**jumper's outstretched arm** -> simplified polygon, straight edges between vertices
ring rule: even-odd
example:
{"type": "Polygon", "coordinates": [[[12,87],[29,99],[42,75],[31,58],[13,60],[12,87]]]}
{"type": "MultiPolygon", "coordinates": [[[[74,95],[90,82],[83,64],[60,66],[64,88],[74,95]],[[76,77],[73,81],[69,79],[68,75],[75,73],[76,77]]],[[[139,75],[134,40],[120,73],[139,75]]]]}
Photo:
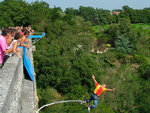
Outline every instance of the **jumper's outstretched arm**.
{"type": "Polygon", "coordinates": [[[106,89],[106,91],[114,91],[116,89],[106,89]]]}
{"type": "Polygon", "coordinates": [[[96,76],[92,75],[93,80],[96,84],[97,82],[97,80],[96,82],[95,77],[96,76]]]}

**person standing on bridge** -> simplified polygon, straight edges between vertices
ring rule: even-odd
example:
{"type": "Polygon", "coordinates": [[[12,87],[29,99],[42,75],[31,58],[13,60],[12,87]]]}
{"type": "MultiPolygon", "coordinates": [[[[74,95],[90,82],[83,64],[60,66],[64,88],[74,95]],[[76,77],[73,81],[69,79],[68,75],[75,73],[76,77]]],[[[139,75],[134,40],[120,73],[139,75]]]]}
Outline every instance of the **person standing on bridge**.
{"type": "Polygon", "coordinates": [[[97,106],[98,102],[98,98],[101,94],[102,92],[107,91],[113,91],[116,89],[107,89],[105,84],[101,85],[95,80],[95,76],[93,74],[92,76],[93,80],[95,83],[96,88],[95,88],[94,92],[93,92],[88,100],[85,99],[86,103],[88,103],[93,100],[94,102],[92,106],[90,106],[90,109],[95,108],[97,106]]]}
{"type": "Polygon", "coordinates": [[[20,44],[20,45],[24,47],[28,47],[28,48],[32,46],[29,44],[29,40],[26,38],[29,36],[29,32],[26,28],[23,33],[23,37],[20,39],[22,40],[20,44]],[[26,43],[26,44],[25,45],[25,43],[26,43]]]}
{"type": "Polygon", "coordinates": [[[2,31],[2,35],[0,35],[0,67],[1,69],[4,64],[4,58],[5,54],[7,54],[13,51],[11,50],[13,49],[8,49],[8,46],[7,41],[10,40],[11,36],[8,30],[4,29],[2,31]]]}

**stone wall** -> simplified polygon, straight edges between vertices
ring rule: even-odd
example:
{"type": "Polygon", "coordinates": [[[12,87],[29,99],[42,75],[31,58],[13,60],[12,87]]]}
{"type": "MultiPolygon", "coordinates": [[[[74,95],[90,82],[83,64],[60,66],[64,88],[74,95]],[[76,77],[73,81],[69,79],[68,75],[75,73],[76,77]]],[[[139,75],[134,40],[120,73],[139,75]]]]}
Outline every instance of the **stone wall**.
{"type": "Polygon", "coordinates": [[[7,60],[7,61],[2,69],[0,69],[0,113],[34,113],[35,109],[35,105],[34,92],[35,94],[33,87],[33,82],[30,80],[26,80],[24,76],[23,59],[18,59],[20,58],[15,55],[11,57],[7,60]]]}
{"type": "Polygon", "coordinates": [[[14,56],[9,58],[4,66],[0,71],[0,113],[19,113],[21,110],[21,105],[20,107],[21,103],[20,99],[21,97],[21,92],[23,81],[24,76],[23,73],[23,63],[22,59],[20,59],[16,56],[14,56]]]}

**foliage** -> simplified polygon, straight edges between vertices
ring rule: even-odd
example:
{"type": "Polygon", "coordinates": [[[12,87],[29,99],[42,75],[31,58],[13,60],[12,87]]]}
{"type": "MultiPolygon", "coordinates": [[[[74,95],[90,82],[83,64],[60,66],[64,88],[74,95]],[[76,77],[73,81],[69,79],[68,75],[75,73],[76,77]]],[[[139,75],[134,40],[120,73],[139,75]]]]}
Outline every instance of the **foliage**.
{"type": "Polygon", "coordinates": [[[141,84],[141,92],[140,90],[138,97],[140,98],[137,98],[137,103],[139,111],[139,112],[143,113],[142,112],[146,113],[149,112],[150,108],[149,103],[150,105],[150,99],[149,95],[150,91],[150,87],[149,83],[150,81],[148,80],[146,81],[142,81],[141,84]]]}
{"type": "Polygon", "coordinates": [[[115,42],[116,50],[122,52],[127,53],[131,53],[132,47],[132,45],[130,45],[129,38],[124,36],[126,35],[125,34],[117,37],[115,42]]]}
{"type": "Polygon", "coordinates": [[[80,6],[78,10],[76,9],[71,8],[67,8],[65,11],[66,14],[70,14],[76,16],[80,16],[84,18],[86,22],[87,21],[89,21],[93,24],[92,25],[109,24],[111,23],[111,18],[112,18],[110,14],[110,11],[101,9],[95,9],[91,7],[88,7],[80,6]]]}
{"type": "Polygon", "coordinates": [[[121,17],[130,18],[131,22],[134,23],[149,23],[149,15],[148,15],[150,12],[150,10],[148,9],[143,9],[139,10],[137,9],[135,10],[131,8],[128,6],[123,6],[123,8],[121,9],[123,9],[120,14],[121,17]]]}
{"type": "Polygon", "coordinates": [[[67,8],[66,8],[65,12],[66,14],[70,14],[76,16],[82,16],[86,21],[90,21],[92,24],[93,25],[101,25],[106,24],[117,23],[121,20],[119,19],[125,18],[130,20],[132,24],[133,23],[149,23],[150,18],[149,13],[150,15],[150,10],[149,8],[139,9],[133,9],[128,6],[123,6],[122,9],[120,9],[112,10],[112,12],[108,10],[100,9],[97,8],[95,9],[91,7],[88,7],[80,6],[79,9],[67,8]],[[119,14],[115,14],[114,12],[119,12],[119,14]]]}
{"type": "Polygon", "coordinates": [[[119,29],[121,28],[117,25],[115,24],[111,24],[113,25],[110,25],[106,31],[106,33],[112,37],[112,39],[114,39],[115,41],[116,38],[120,33],[119,29]]]}

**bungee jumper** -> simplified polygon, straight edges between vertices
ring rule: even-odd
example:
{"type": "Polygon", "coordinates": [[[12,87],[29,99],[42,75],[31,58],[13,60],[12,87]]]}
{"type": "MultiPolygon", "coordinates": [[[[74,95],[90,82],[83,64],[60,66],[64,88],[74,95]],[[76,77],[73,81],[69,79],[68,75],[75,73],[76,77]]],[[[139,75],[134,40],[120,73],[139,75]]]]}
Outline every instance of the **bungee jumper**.
{"type": "Polygon", "coordinates": [[[88,110],[89,112],[92,108],[96,108],[96,107],[98,103],[98,98],[101,94],[102,92],[107,91],[113,91],[116,89],[107,89],[105,84],[101,85],[95,80],[95,76],[93,74],[92,76],[93,80],[95,83],[96,88],[95,88],[94,92],[93,92],[88,100],[86,99],[84,100],[87,104],[91,101],[93,100],[94,104],[93,102],[93,105],[89,106],[88,104],[89,108],[88,106],[88,110]]]}
{"type": "Polygon", "coordinates": [[[39,113],[40,110],[46,107],[51,106],[56,104],[67,103],[80,103],[87,106],[88,108],[88,113],[90,113],[90,111],[92,108],[96,108],[96,107],[98,103],[98,98],[101,94],[103,91],[113,91],[116,89],[107,89],[105,84],[101,85],[95,80],[95,76],[93,74],[92,76],[93,80],[95,83],[96,88],[95,88],[94,92],[93,92],[88,100],[86,98],[84,101],[80,100],[67,100],[61,101],[53,102],[49,104],[47,104],[39,108],[36,112],[37,113],[39,113]],[[94,101],[93,105],[89,105],[88,103],[93,100],[94,101]]]}

